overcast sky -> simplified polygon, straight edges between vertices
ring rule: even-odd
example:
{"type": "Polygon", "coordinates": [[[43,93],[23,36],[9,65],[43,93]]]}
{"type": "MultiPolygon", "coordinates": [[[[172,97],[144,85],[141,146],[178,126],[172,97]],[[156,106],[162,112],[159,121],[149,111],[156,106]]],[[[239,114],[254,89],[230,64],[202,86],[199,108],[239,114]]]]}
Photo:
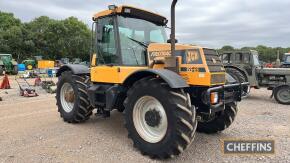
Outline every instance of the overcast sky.
{"type": "MultiPolygon", "coordinates": [[[[236,47],[251,46],[255,46],[261,44],[274,47],[279,46],[286,47],[290,47],[290,0],[202,0],[179,0],[177,5],[176,18],[177,37],[180,43],[191,43],[216,48],[226,44],[232,45],[236,47]]],[[[45,15],[57,19],[62,19],[71,16],[75,16],[87,24],[91,24],[91,17],[94,13],[107,8],[107,5],[112,4],[120,5],[125,4],[143,8],[165,15],[169,20],[171,0],[83,0],[0,0],[0,11],[13,12],[15,16],[26,22],[40,16],[45,15]]]]}

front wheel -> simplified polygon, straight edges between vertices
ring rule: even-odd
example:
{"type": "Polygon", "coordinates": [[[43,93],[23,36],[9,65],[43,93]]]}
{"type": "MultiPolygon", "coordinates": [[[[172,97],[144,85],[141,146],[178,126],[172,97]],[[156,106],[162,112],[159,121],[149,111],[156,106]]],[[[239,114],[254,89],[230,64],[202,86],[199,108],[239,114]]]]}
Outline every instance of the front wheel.
{"type": "Polygon", "coordinates": [[[288,105],[290,105],[290,86],[284,85],[286,86],[281,86],[274,89],[274,97],[277,102],[281,104],[288,105]]]}
{"type": "Polygon", "coordinates": [[[61,74],[58,81],[56,95],[58,110],[60,114],[64,121],[71,123],[77,123],[86,121],[90,116],[92,113],[93,108],[92,108],[88,99],[87,90],[87,84],[88,80],[89,79],[84,76],[73,75],[70,71],[66,71],[61,74]]]}
{"type": "Polygon", "coordinates": [[[198,122],[197,131],[200,132],[204,133],[211,134],[223,131],[224,130],[230,126],[233,122],[236,116],[238,109],[236,103],[225,104],[225,110],[220,112],[215,113],[215,115],[210,118],[206,120],[203,120],[198,122]]]}
{"type": "Polygon", "coordinates": [[[173,89],[169,87],[167,83],[158,78],[148,77],[138,81],[131,87],[127,93],[127,97],[124,102],[125,110],[125,126],[128,131],[128,136],[133,140],[134,146],[140,150],[142,154],[147,155],[153,158],[159,158],[164,159],[178,155],[191,144],[194,138],[197,125],[195,110],[196,109],[191,107],[189,96],[180,89],[173,89]]]}

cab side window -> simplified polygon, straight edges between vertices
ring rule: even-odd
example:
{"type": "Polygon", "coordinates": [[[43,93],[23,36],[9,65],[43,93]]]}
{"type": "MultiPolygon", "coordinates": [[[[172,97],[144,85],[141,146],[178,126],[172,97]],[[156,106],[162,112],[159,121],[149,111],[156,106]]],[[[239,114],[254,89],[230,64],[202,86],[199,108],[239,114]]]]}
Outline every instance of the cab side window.
{"type": "Polygon", "coordinates": [[[114,22],[113,18],[109,17],[107,17],[98,20],[97,31],[97,48],[98,60],[98,64],[118,64],[118,57],[116,47],[115,35],[114,22]]]}
{"type": "Polygon", "coordinates": [[[223,63],[232,63],[232,57],[231,59],[232,54],[228,53],[224,54],[223,54],[222,58],[223,56],[222,60],[223,58],[223,63]]]}
{"type": "Polygon", "coordinates": [[[235,55],[235,59],[236,63],[243,63],[243,54],[241,53],[236,53],[235,55]]]}
{"type": "Polygon", "coordinates": [[[247,53],[243,55],[243,63],[248,64],[250,63],[250,55],[251,54],[247,53]]]}

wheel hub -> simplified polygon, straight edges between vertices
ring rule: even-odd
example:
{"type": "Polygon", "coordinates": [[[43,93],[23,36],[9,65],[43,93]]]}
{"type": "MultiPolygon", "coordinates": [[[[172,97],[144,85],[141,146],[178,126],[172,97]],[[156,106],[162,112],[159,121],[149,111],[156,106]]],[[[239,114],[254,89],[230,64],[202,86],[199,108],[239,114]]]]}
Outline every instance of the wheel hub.
{"type": "Polygon", "coordinates": [[[69,102],[73,103],[75,98],[74,97],[74,92],[73,91],[69,91],[65,93],[65,99],[68,103],[69,102]]]}
{"type": "Polygon", "coordinates": [[[144,140],[151,143],[155,143],[159,142],[163,139],[166,134],[168,126],[168,121],[166,112],[162,104],[155,98],[151,96],[144,96],[140,98],[136,101],[136,102],[133,109],[133,120],[134,126],[136,129],[138,133],[143,139],[144,140]]]}
{"type": "Polygon", "coordinates": [[[279,93],[280,98],[285,101],[289,101],[290,97],[290,89],[284,89],[286,90],[281,90],[279,93]]]}
{"type": "Polygon", "coordinates": [[[60,93],[60,99],[63,110],[68,113],[72,111],[74,107],[75,100],[75,96],[73,88],[71,84],[69,83],[64,83],[61,88],[60,93]]]}
{"type": "Polygon", "coordinates": [[[159,113],[159,112],[154,109],[152,110],[150,110],[145,113],[145,120],[148,125],[152,127],[156,127],[159,126],[159,125],[161,121],[161,117],[159,113]]]}

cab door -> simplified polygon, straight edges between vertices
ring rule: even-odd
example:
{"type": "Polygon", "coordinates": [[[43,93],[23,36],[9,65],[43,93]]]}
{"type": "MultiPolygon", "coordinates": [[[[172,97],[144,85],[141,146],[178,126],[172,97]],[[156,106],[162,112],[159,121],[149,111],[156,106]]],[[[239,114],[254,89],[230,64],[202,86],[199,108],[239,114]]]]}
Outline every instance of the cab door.
{"type": "Polygon", "coordinates": [[[136,36],[137,31],[123,27],[126,25],[122,25],[122,27],[118,28],[116,16],[100,18],[97,22],[97,26],[96,35],[97,33],[96,42],[97,64],[98,65],[91,68],[91,81],[95,82],[108,83],[121,83],[131,74],[138,70],[147,68],[146,65],[145,58],[144,49],[141,50],[133,45],[137,43],[129,39],[130,36],[129,33],[135,33],[136,36]]]}
{"type": "Polygon", "coordinates": [[[98,19],[97,22],[96,37],[96,41],[95,45],[97,57],[97,66],[92,67],[91,70],[91,80],[94,82],[117,83],[120,83],[119,74],[119,67],[116,65],[120,65],[120,52],[118,51],[118,47],[119,45],[117,41],[116,23],[115,19],[117,18],[113,17],[106,17],[98,19]]]}

